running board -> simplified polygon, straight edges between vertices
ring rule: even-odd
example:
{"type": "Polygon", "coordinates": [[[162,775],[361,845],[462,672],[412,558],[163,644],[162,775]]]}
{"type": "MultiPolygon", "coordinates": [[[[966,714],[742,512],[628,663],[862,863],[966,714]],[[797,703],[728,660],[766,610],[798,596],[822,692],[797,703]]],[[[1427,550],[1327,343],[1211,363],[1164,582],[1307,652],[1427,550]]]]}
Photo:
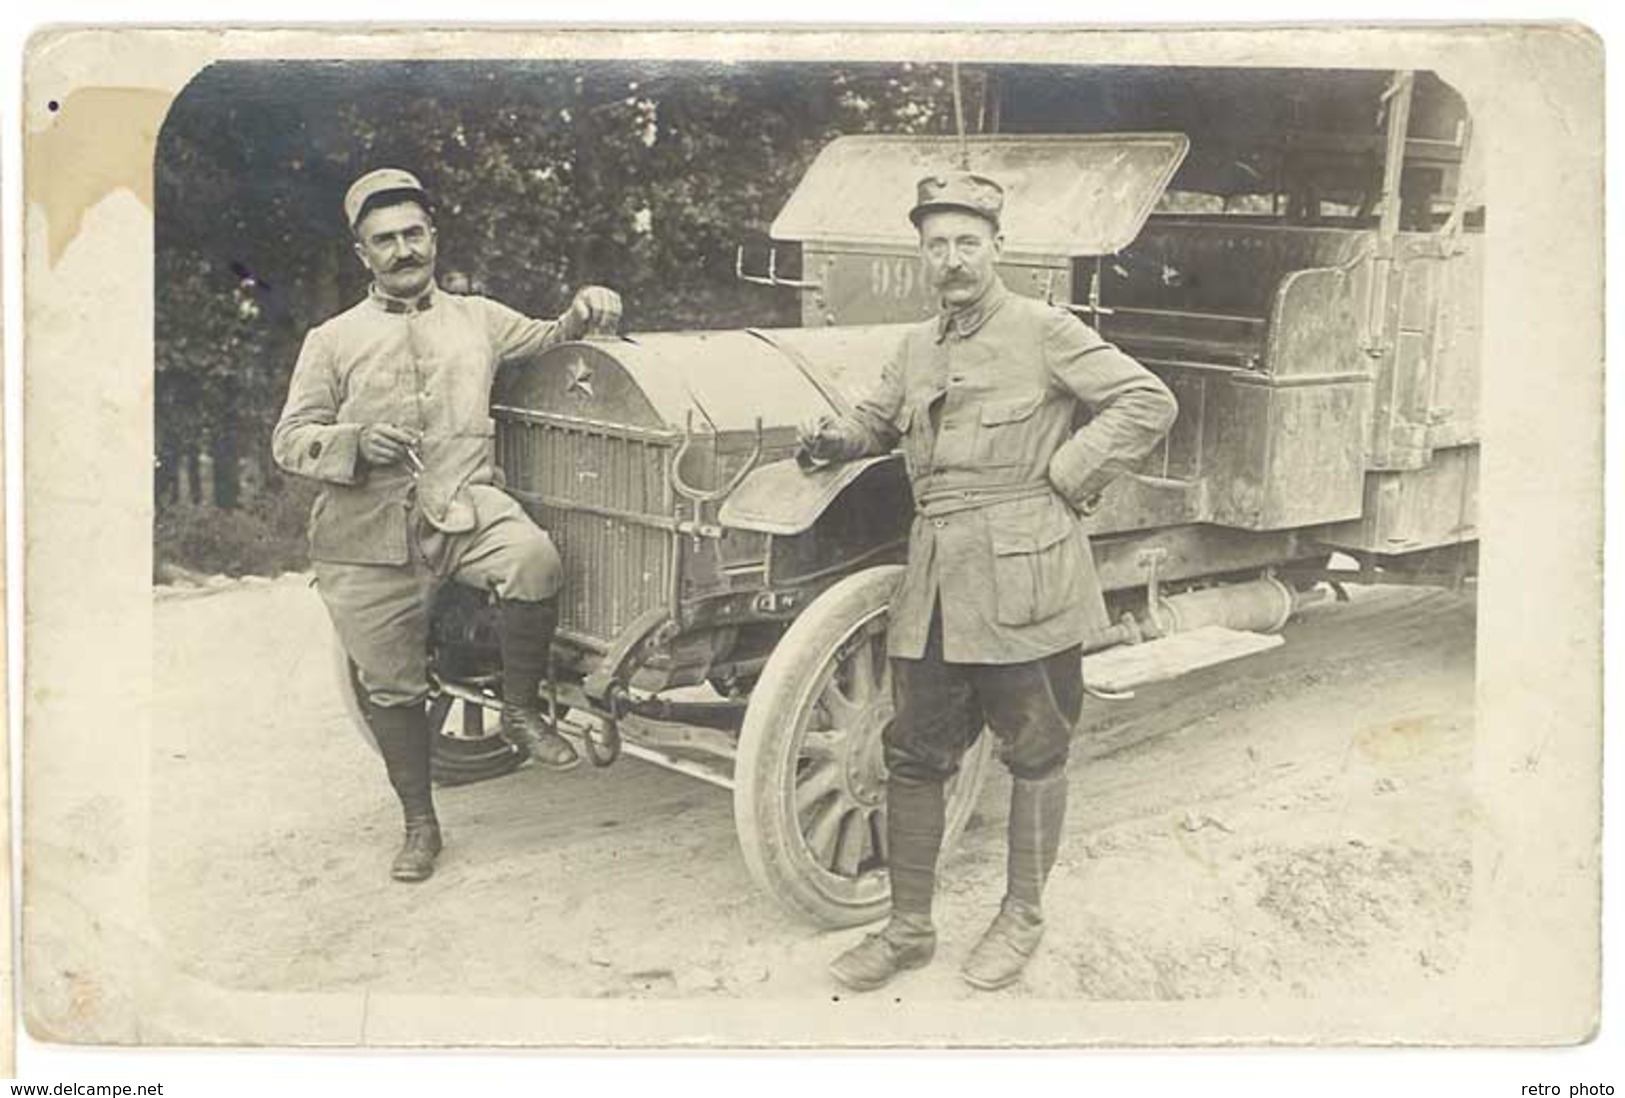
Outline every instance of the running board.
{"type": "MultiPolygon", "coordinates": [[[[664,768],[688,775],[731,791],[734,783],[730,776],[700,762],[676,757],[632,735],[625,735],[621,746],[625,754],[664,768]]],[[[467,702],[482,709],[500,712],[502,702],[495,695],[454,682],[440,682],[441,696],[467,702]]],[[[574,710],[554,723],[560,734],[579,744],[595,730],[588,723],[596,724],[596,718],[590,716],[582,717],[574,710]]],[[[672,745],[703,750],[709,748],[715,753],[715,739],[723,734],[707,729],[688,729],[689,737],[672,745]]]]}
{"type": "Polygon", "coordinates": [[[1139,686],[1175,678],[1190,672],[1278,647],[1285,643],[1283,636],[1239,630],[1218,626],[1206,626],[1143,643],[1120,645],[1083,657],[1083,676],[1086,689],[1103,694],[1126,694],[1139,686]]]}

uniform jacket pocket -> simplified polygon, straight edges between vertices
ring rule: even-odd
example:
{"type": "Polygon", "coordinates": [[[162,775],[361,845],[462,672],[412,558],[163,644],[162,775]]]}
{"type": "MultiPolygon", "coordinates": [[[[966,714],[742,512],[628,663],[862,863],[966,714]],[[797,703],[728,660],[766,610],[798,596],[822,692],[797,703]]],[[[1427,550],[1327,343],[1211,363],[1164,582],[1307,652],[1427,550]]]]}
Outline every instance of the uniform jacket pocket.
{"type": "Polygon", "coordinates": [[[1080,530],[1076,522],[1056,500],[1046,498],[1011,507],[1006,514],[990,514],[997,620],[1000,624],[1019,626],[1046,621],[1066,610],[1080,598],[1085,565],[1080,530]]]}
{"type": "Polygon", "coordinates": [[[409,558],[407,530],[410,501],[408,491],[410,481],[401,478],[393,485],[376,469],[371,471],[380,483],[355,487],[331,486],[319,496],[311,514],[309,530],[310,555],[313,560],[334,563],[371,564],[406,564],[409,558]]]}
{"type": "Polygon", "coordinates": [[[1035,412],[1044,399],[1043,392],[1013,399],[986,402],[982,405],[980,418],[983,427],[993,427],[1024,422],[1035,412]]]}
{"type": "Polygon", "coordinates": [[[985,402],[981,405],[977,435],[976,457],[979,464],[994,465],[1025,464],[1032,458],[1036,443],[1032,431],[1034,415],[1045,400],[1045,394],[1041,392],[1019,397],[985,402]]]}

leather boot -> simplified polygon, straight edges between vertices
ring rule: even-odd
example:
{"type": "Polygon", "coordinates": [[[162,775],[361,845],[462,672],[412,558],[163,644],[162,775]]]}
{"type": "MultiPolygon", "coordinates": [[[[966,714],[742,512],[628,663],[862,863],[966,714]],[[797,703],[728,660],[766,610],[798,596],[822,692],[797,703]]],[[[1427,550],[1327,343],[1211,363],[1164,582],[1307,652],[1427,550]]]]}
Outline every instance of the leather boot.
{"type": "Polygon", "coordinates": [[[868,935],[857,945],[848,949],[832,961],[829,967],[830,975],[845,987],[857,991],[873,990],[884,985],[900,973],[922,967],[931,960],[935,953],[936,935],[929,919],[895,911],[881,932],[868,935]]]}
{"type": "Polygon", "coordinates": [[[1007,895],[999,912],[967,957],[962,967],[962,976],[971,986],[984,990],[994,990],[1005,987],[1017,980],[1040,943],[1044,932],[1044,923],[1041,910],[1007,895]]]}
{"type": "Polygon", "coordinates": [[[433,802],[430,773],[431,743],[424,702],[402,706],[379,706],[369,703],[366,708],[367,717],[385,764],[387,774],[402,807],[405,829],[404,842],[392,865],[391,876],[399,881],[421,881],[432,875],[435,861],[443,846],[433,802]]]}
{"type": "Polygon", "coordinates": [[[1017,980],[1041,941],[1044,929],[1041,901],[1043,889],[1057,857],[1066,808],[1067,782],[1065,771],[1039,780],[1014,779],[1008,831],[1007,892],[1000,911],[964,962],[961,974],[970,985],[985,990],[1001,989],[1017,980]]]}
{"type": "Polygon", "coordinates": [[[500,726],[504,738],[527,753],[537,763],[549,769],[561,771],[572,769],[581,761],[575,749],[540,711],[540,689],[550,667],[551,646],[557,623],[556,604],[551,600],[539,602],[506,599],[500,603],[500,646],[503,665],[503,707],[500,726]]]}
{"type": "Polygon", "coordinates": [[[866,991],[881,987],[900,973],[926,965],[934,955],[936,940],[931,915],[936,865],[944,833],[945,799],[942,781],[903,779],[894,774],[887,782],[887,841],[892,893],[892,915],[886,927],[839,955],[828,968],[835,980],[852,990],[866,991]]]}
{"type": "Polygon", "coordinates": [[[442,849],[442,837],[437,821],[432,820],[409,820],[406,824],[403,844],[392,864],[391,875],[394,880],[405,882],[416,882],[428,879],[433,873],[435,862],[442,849]]]}

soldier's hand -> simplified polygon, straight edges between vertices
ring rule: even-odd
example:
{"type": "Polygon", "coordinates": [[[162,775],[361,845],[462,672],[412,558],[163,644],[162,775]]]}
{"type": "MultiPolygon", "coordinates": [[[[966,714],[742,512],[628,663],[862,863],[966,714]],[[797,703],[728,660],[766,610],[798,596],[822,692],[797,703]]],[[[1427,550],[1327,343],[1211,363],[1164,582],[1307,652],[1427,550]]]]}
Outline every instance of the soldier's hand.
{"type": "Polygon", "coordinates": [[[797,424],[798,442],[802,448],[812,452],[816,451],[822,439],[824,430],[828,423],[828,416],[824,414],[817,414],[803,419],[797,424]]]}
{"type": "Polygon", "coordinates": [[[1103,501],[1102,493],[1097,492],[1080,501],[1063,496],[1063,500],[1076,517],[1082,519],[1092,517],[1099,509],[1103,501]]]}
{"type": "Polygon", "coordinates": [[[603,286],[587,286],[577,292],[568,311],[575,332],[586,334],[613,334],[617,332],[622,310],[621,296],[615,291],[603,286]]]}
{"type": "Polygon", "coordinates": [[[362,428],[359,438],[359,446],[362,457],[370,464],[380,466],[394,464],[405,459],[408,449],[417,445],[420,440],[416,432],[387,423],[370,423],[362,428]]]}
{"type": "Polygon", "coordinates": [[[818,414],[802,420],[798,425],[798,441],[800,448],[798,459],[803,455],[813,461],[827,460],[829,445],[828,432],[831,422],[828,414],[818,414]]]}

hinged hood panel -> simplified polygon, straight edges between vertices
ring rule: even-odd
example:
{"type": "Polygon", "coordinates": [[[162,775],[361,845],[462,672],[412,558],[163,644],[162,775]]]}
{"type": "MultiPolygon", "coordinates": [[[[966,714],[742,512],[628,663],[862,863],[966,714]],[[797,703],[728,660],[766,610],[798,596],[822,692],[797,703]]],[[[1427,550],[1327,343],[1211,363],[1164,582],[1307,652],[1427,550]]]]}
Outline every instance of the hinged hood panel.
{"type": "MultiPolygon", "coordinates": [[[[1013,256],[1078,257],[1113,254],[1132,242],[1189,148],[1187,137],[1177,133],[1081,135],[996,135],[968,138],[970,170],[995,178],[1006,191],[1003,223],[1006,253],[1013,256]]],[[[925,175],[957,169],[960,162],[960,143],[954,138],[863,135],[838,138],[821,151],[770,229],[774,239],[817,244],[916,249],[917,235],[907,216],[915,201],[916,183],[925,175]]]]}

